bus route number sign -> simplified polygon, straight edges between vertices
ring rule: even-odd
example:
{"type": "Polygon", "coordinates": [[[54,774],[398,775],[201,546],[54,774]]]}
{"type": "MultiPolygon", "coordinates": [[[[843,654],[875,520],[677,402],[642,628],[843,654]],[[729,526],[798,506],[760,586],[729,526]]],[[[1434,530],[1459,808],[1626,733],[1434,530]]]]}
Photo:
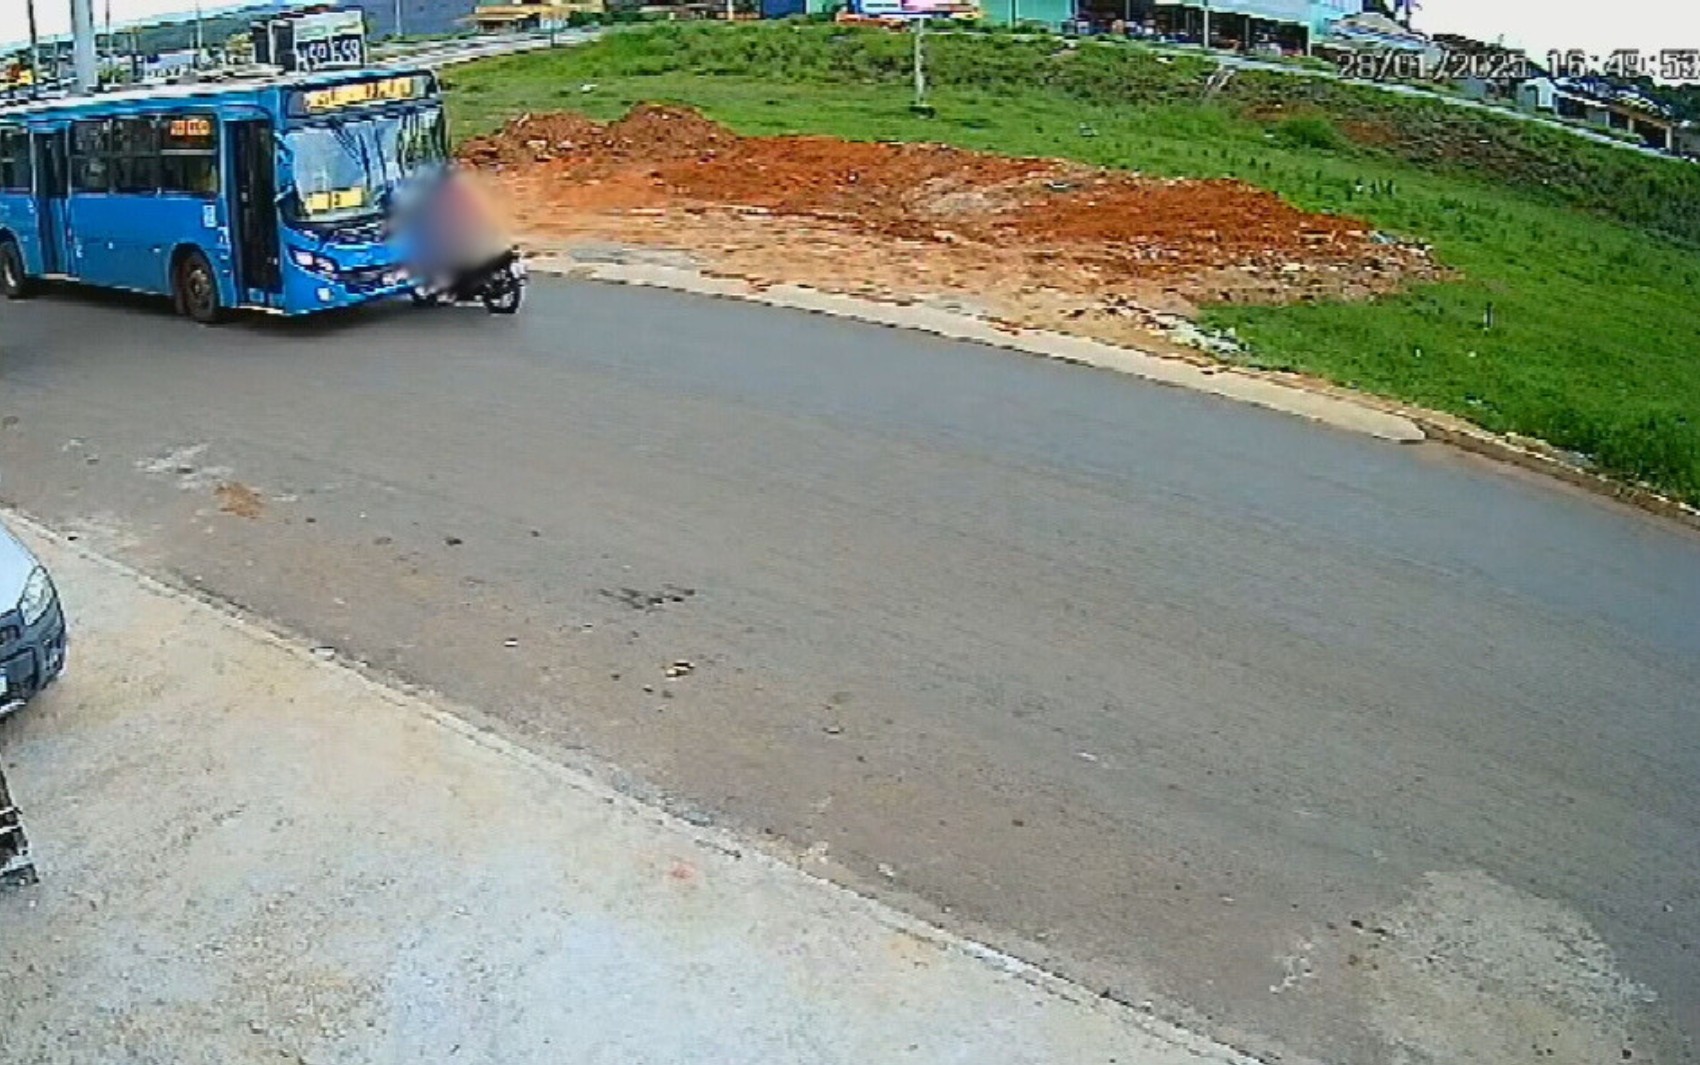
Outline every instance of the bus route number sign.
{"type": "Polygon", "coordinates": [[[307,193],[302,199],[303,206],[309,215],[321,215],[335,211],[362,208],[366,202],[365,190],[358,186],[348,188],[319,191],[307,193]]]}
{"type": "Polygon", "coordinates": [[[310,70],[333,65],[358,65],[364,62],[364,39],[359,33],[301,42],[296,47],[298,69],[310,70]]]}

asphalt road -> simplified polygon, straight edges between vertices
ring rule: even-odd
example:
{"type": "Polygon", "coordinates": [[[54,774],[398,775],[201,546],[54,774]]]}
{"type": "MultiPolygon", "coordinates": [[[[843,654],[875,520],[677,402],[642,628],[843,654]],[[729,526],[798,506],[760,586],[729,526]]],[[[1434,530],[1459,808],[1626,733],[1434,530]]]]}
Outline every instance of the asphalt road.
{"type": "Polygon", "coordinates": [[[379,50],[375,63],[381,66],[423,66],[439,69],[476,60],[524,52],[577,45],[595,39],[602,32],[595,28],[572,28],[559,30],[553,37],[542,31],[513,34],[494,34],[420,42],[400,47],[390,46],[379,50]]]}
{"type": "Polygon", "coordinates": [[[318,322],[191,327],[154,304],[67,293],[0,309],[0,497],[125,558],[487,713],[495,726],[540,749],[617,766],[623,785],[811,854],[831,874],[1260,1053],[1347,1062],[1681,1060],[1700,1019],[1700,537],[1426,445],[1402,447],[1130,378],[818,317],[641,290],[540,281],[519,318],[386,307],[318,322]]]}

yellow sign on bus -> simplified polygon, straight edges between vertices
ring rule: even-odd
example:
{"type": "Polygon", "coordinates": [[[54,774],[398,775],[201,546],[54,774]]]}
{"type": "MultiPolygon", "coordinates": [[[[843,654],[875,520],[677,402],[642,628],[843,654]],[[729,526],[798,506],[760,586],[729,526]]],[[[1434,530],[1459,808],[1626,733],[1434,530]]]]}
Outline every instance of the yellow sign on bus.
{"type": "Polygon", "coordinates": [[[303,205],[308,215],[320,215],[336,211],[357,209],[365,205],[365,190],[361,187],[356,186],[343,189],[330,190],[308,193],[303,198],[303,205]]]}
{"type": "Polygon", "coordinates": [[[414,99],[420,95],[421,80],[410,75],[306,91],[303,95],[305,110],[311,114],[318,114],[362,105],[414,99]]]}
{"type": "Polygon", "coordinates": [[[169,126],[169,136],[175,139],[193,140],[211,138],[213,131],[213,125],[210,118],[202,117],[186,117],[171,119],[169,126]]]}

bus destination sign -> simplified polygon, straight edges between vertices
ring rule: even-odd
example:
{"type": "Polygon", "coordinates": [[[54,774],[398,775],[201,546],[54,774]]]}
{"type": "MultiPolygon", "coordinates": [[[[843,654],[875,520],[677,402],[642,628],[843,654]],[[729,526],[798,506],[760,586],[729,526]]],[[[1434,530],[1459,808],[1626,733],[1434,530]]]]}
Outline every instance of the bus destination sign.
{"type": "Polygon", "coordinates": [[[210,118],[202,116],[187,116],[169,120],[167,132],[170,140],[186,142],[211,141],[213,134],[213,123],[210,118]]]}
{"type": "Polygon", "coordinates": [[[321,115],[361,107],[423,98],[428,94],[429,81],[426,76],[408,75],[300,91],[296,94],[299,105],[297,112],[309,115],[321,115]]]}

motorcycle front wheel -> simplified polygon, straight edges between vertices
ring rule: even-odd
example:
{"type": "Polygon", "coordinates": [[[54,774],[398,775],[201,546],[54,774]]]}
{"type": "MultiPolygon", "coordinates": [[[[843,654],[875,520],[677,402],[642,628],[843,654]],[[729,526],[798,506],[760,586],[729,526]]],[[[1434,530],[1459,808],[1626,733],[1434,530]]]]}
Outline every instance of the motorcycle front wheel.
{"type": "Polygon", "coordinates": [[[522,299],[522,286],[518,281],[510,277],[503,277],[486,288],[482,294],[482,302],[489,313],[508,315],[514,314],[519,310],[522,299]]]}

